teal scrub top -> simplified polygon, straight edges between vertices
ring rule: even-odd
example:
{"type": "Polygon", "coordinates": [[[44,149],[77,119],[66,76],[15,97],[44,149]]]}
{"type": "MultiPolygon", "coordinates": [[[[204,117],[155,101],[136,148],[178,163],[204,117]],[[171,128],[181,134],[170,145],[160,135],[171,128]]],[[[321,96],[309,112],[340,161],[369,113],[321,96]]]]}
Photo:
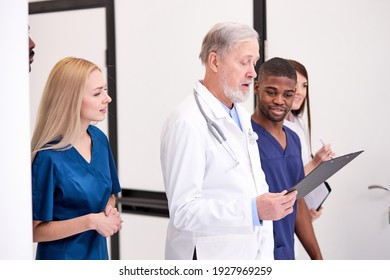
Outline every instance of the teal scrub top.
{"type": "MultiPolygon", "coordinates": [[[[101,130],[94,126],[89,126],[88,130],[92,143],[92,156],[89,164],[73,146],[62,150],[46,150],[38,152],[32,164],[32,186],[33,208],[33,220],[48,222],[70,219],[92,213],[98,213],[104,210],[111,194],[117,194],[122,190],[118,179],[117,172],[107,137],[101,130]]],[[[73,260],[85,259],[90,260],[108,260],[107,240],[94,229],[62,239],[48,242],[39,242],[37,248],[36,259],[73,260]]]]}

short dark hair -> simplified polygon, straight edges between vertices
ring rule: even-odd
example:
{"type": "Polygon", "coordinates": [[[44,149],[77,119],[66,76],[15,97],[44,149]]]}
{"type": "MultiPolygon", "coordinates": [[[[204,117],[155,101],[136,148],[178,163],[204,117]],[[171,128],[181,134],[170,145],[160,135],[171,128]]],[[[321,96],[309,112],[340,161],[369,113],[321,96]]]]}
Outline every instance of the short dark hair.
{"type": "Polygon", "coordinates": [[[272,76],[281,77],[285,77],[295,80],[293,81],[297,81],[297,75],[295,70],[293,66],[285,59],[279,57],[275,57],[266,61],[260,66],[258,76],[258,80],[261,82],[265,77],[272,76]]]}

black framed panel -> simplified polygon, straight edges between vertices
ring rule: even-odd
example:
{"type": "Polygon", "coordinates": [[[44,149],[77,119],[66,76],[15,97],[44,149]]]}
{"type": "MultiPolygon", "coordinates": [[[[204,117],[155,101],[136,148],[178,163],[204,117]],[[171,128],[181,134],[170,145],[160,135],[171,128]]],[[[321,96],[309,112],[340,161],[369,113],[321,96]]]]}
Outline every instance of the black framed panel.
{"type": "Polygon", "coordinates": [[[151,216],[155,216],[169,218],[168,204],[167,199],[165,193],[161,192],[144,191],[128,189],[122,189],[122,197],[119,199],[121,204],[123,213],[135,214],[151,216]]]}
{"type": "MultiPolygon", "coordinates": [[[[253,25],[254,29],[259,33],[260,39],[260,58],[255,67],[257,74],[261,64],[265,61],[265,42],[267,38],[266,25],[266,0],[253,0],[253,21],[254,19],[253,25]]],[[[256,98],[254,98],[254,105],[256,108],[256,98]]]]}

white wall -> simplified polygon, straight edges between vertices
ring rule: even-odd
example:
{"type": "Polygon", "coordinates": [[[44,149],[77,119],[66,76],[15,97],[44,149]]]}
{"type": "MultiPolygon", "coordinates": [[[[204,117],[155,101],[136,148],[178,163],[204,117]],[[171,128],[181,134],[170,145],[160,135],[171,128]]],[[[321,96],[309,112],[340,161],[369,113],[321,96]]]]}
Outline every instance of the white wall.
{"type": "Polygon", "coordinates": [[[0,70],[0,83],[2,87],[0,93],[2,104],[0,112],[0,127],[1,131],[0,144],[1,149],[0,164],[0,195],[2,199],[0,205],[1,220],[0,241],[0,259],[17,260],[23,259],[27,260],[33,258],[32,236],[31,225],[32,227],[31,194],[30,157],[29,97],[28,40],[28,11],[27,0],[3,0],[0,4],[0,28],[1,46],[0,59],[1,63],[0,70]]]}
{"type": "MultiPolygon", "coordinates": [[[[118,106],[118,117],[119,145],[118,150],[119,172],[122,184],[126,188],[159,191],[164,191],[159,155],[161,126],[164,120],[177,104],[188,94],[192,94],[192,90],[195,80],[203,78],[203,68],[198,57],[203,37],[212,25],[220,21],[236,21],[253,25],[253,0],[200,0],[192,1],[170,0],[159,1],[151,0],[115,1],[117,50],[118,106]]],[[[248,108],[253,108],[253,98],[247,102],[248,108]]]]}

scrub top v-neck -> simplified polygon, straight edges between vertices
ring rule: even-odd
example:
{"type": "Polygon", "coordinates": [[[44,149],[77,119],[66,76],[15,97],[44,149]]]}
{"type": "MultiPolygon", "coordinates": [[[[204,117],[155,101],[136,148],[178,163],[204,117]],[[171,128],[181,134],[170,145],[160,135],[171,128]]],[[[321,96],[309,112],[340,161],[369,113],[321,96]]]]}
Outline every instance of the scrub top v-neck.
{"type": "MultiPolygon", "coordinates": [[[[74,147],[61,150],[46,150],[38,152],[32,166],[33,220],[48,222],[49,221],[57,221],[70,219],[92,213],[98,213],[104,210],[111,195],[121,191],[116,169],[108,140],[104,133],[95,126],[89,126],[88,131],[91,137],[92,144],[91,159],[89,164],[74,147]]],[[[59,240],[38,243],[36,259],[108,259],[107,240],[94,229],[59,240]]]]}

